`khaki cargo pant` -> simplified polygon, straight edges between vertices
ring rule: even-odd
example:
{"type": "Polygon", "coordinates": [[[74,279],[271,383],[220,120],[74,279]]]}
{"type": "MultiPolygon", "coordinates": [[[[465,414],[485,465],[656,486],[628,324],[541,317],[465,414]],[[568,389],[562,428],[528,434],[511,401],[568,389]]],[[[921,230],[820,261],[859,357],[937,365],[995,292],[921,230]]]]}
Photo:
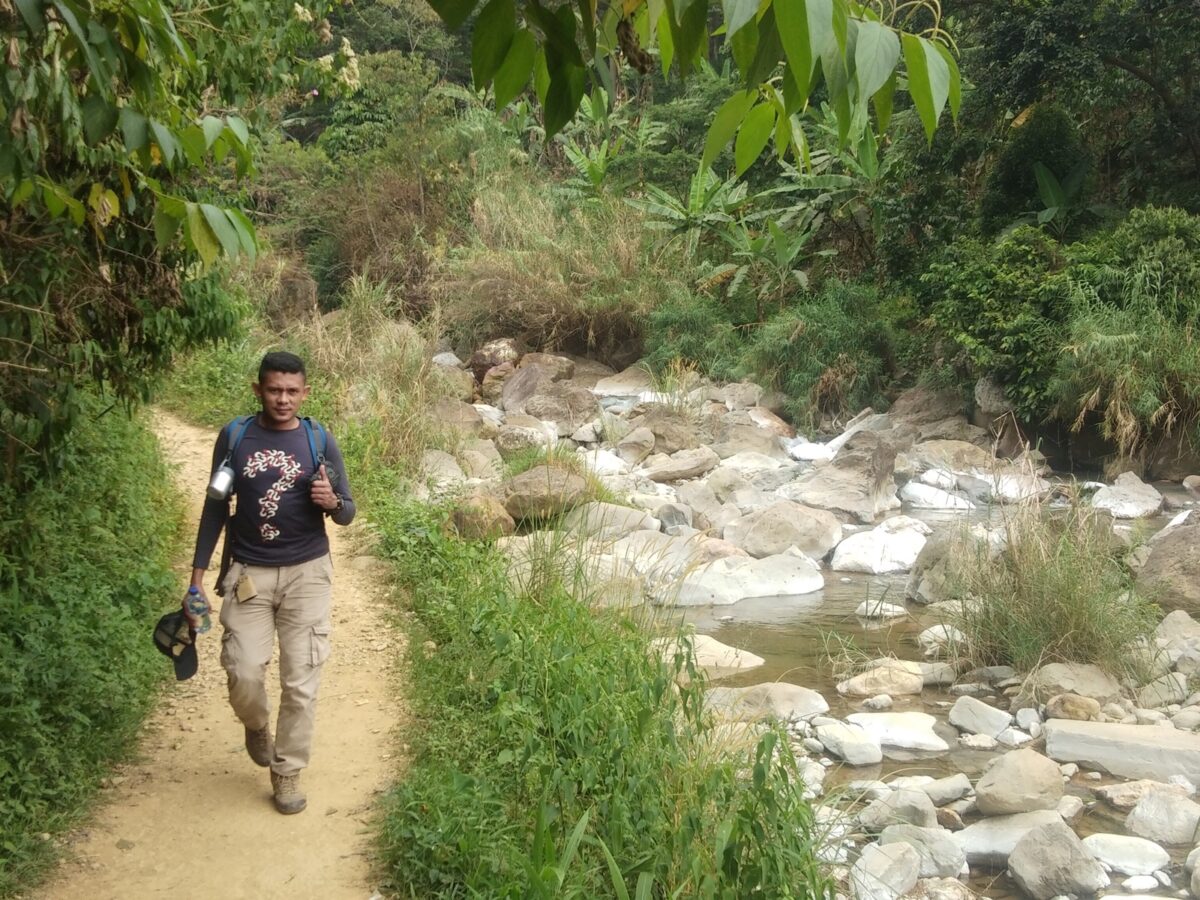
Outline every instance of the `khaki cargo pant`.
{"type": "Polygon", "coordinates": [[[281,692],[272,771],[281,775],[294,775],[307,766],[310,754],[321,668],[330,653],[332,576],[332,562],[328,555],[302,564],[274,568],[233,563],[223,585],[224,597],[219,618],[223,627],[221,663],[227,673],[230,704],[245,727],[256,731],[270,724],[271,709],[265,686],[266,670],[271,659],[277,631],[279,640],[281,692]],[[248,591],[245,575],[254,586],[248,591]]]}

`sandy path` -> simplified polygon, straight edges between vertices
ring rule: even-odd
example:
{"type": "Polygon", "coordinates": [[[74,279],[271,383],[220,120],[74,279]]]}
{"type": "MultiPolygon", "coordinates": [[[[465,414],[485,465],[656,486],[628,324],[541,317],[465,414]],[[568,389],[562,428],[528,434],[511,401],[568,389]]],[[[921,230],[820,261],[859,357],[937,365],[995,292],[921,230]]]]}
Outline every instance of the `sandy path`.
{"type": "MultiPolygon", "coordinates": [[[[36,897],[97,900],[267,898],[370,898],[375,891],[370,862],[370,821],[374,799],[397,773],[395,728],[400,718],[392,668],[402,637],[386,621],[371,558],[354,559],[344,530],[332,527],[335,580],[333,654],[324,668],[311,766],[301,780],[309,799],[306,812],[285,818],[272,809],[268,771],[253,765],[243,750],[243,730],[227,703],[219,661],[219,625],[200,639],[200,671],[191,681],[170,684],[147,724],[138,760],[118,774],[93,822],[73,836],[69,850],[74,856],[36,897]]],[[[154,421],[166,456],[176,465],[179,485],[189,499],[192,522],[198,521],[214,435],[159,412],[154,421]]]]}

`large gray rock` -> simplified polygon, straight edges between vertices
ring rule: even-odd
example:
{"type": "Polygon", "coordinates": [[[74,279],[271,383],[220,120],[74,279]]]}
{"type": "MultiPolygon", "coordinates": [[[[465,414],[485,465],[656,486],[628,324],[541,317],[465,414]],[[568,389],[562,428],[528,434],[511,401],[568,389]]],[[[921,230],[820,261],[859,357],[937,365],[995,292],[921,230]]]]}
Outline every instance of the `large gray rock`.
{"type": "Polygon", "coordinates": [[[645,461],[645,476],[655,482],[669,482],[699,477],[716,467],[720,461],[716,453],[707,447],[700,447],[692,450],[683,450],[669,456],[656,454],[645,461]]]}
{"type": "Polygon", "coordinates": [[[558,466],[538,465],[510,479],[504,484],[505,508],[514,520],[547,518],[569,511],[584,501],[588,492],[587,482],[577,474],[558,466]]]}
{"type": "Polygon", "coordinates": [[[935,806],[941,807],[965,797],[971,792],[972,788],[970,780],[966,774],[960,772],[953,775],[938,779],[921,785],[921,789],[926,792],[935,806]]]}
{"type": "Polygon", "coordinates": [[[1050,759],[1031,749],[1019,749],[1001,756],[984,774],[976,784],[976,803],[981,814],[993,816],[1056,808],[1063,795],[1062,776],[1058,766],[1050,759]]]}
{"type": "Polygon", "coordinates": [[[682,640],[675,638],[659,638],[652,641],[651,646],[663,658],[670,661],[678,654],[688,653],[690,646],[697,668],[705,672],[709,678],[716,678],[759,667],[765,663],[764,659],[748,651],[725,644],[708,635],[697,634],[682,640]]]}
{"type": "Polygon", "coordinates": [[[519,370],[530,366],[537,365],[547,372],[553,381],[561,381],[570,379],[575,375],[576,363],[568,357],[538,352],[528,353],[521,357],[517,365],[519,370]]]}
{"type": "Polygon", "coordinates": [[[897,455],[895,467],[896,474],[901,477],[911,478],[931,469],[940,469],[952,472],[965,472],[975,468],[986,468],[994,464],[995,460],[987,450],[969,442],[954,440],[930,440],[915,445],[909,450],[897,455]]]}
{"type": "Polygon", "coordinates": [[[804,505],[846,514],[866,523],[872,523],[882,512],[899,507],[893,476],[896,449],[891,442],[877,434],[865,431],[854,434],[833,460],[813,468],[796,480],[780,488],[777,493],[785,499],[793,500],[804,505]]]}
{"type": "Polygon", "coordinates": [[[639,530],[658,530],[659,521],[645,511],[606,502],[593,501],[576,508],[566,515],[562,521],[563,526],[587,536],[595,536],[607,538],[618,538],[639,530]]]}
{"type": "Polygon", "coordinates": [[[553,383],[552,373],[537,365],[531,365],[514,372],[505,379],[500,394],[500,404],[507,414],[524,413],[526,401],[544,387],[553,383]]]}
{"type": "Polygon", "coordinates": [[[843,532],[839,521],[830,512],[811,508],[789,501],[781,501],[741,517],[726,525],[723,535],[724,539],[744,549],[749,555],[760,558],[779,554],[794,546],[813,559],[821,559],[841,541],[843,532]]]}
{"type": "Polygon", "coordinates": [[[820,693],[807,688],[783,682],[772,682],[746,687],[719,687],[708,690],[705,696],[706,706],[726,718],[745,721],[773,720],[787,722],[808,718],[829,711],[829,706],[820,693]]]}
{"type": "Polygon", "coordinates": [[[1061,821],[1034,828],[1018,841],[1008,859],[1009,873],[1027,895],[1037,900],[1047,900],[1060,895],[1083,896],[1093,895],[1110,883],[1102,867],[1087,850],[1071,828],[1061,821]]]}
{"type": "Polygon", "coordinates": [[[1170,854],[1156,843],[1140,837],[1115,834],[1095,833],[1083,838],[1083,845],[1092,856],[1115,872],[1129,876],[1150,875],[1170,865],[1170,854]]]}
{"type": "MultiPolygon", "coordinates": [[[[1184,675],[1178,672],[1172,672],[1155,679],[1141,688],[1137,695],[1137,705],[1142,708],[1154,709],[1172,704],[1182,703],[1189,695],[1187,679],[1184,675]]],[[[1199,571],[1196,577],[1200,577],[1199,571]]]]}
{"type": "Polygon", "coordinates": [[[1144,794],[1127,817],[1125,825],[1128,831],[1135,835],[1149,840],[1172,845],[1190,845],[1196,843],[1197,829],[1200,824],[1200,805],[1188,798],[1179,796],[1171,792],[1151,790],[1144,794]]]}
{"type": "Polygon", "coordinates": [[[1191,797],[1195,791],[1177,784],[1147,779],[1134,780],[1093,788],[1095,794],[1101,799],[1117,809],[1128,812],[1133,809],[1146,793],[1153,791],[1165,792],[1184,798],[1191,797]]]}
{"type": "Polygon", "coordinates": [[[949,713],[949,722],[960,730],[973,734],[983,734],[994,738],[1012,724],[1012,715],[1006,711],[995,708],[973,697],[963,695],[956,700],[949,713]]]}
{"type": "Polygon", "coordinates": [[[1200,554],[1200,520],[1192,524],[1185,524],[1173,529],[1159,540],[1153,542],[1151,551],[1138,575],[1136,584],[1139,591],[1165,609],[1172,610],[1180,609],[1200,614],[1200,554]]]}
{"type": "Polygon", "coordinates": [[[924,677],[916,666],[916,671],[898,660],[885,660],[880,664],[853,676],[837,685],[839,693],[850,696],[871,697],[881,694],[895,696],[919,694],[924,686],[924,677]]]}
{"type": "Polygon", "coordinates": [[[829,752],[852,766],[874,765],[882,762],[882,750],[879,741],[860,727],[848,725],[841,722],[833,722],[817,726],[816,731],[817,737],[829,752]]]}
{"type": "Polygon", "coordinates": [[[473,494],[458,501],[452,513],[452,521],[458,534],[468,540],[493,539],[512,534],[515,530],[515,523],[499,499],[487,494],[473,494]]]}
{"type": "Polygon", "coordinates": [[[966,862],[965,854],[946,829],[938,827],[930,828],[907,824],[898,824],[885,827],[878,840],[881,846],[896,843],[905,843],[917,850],[921,860],[920,877],[955,877],[961,872],[966,862]]]}
{"type": "Polygon", "coordinates": [[[1020,839],[1032,829],[1050,823],[1061,823],[1061,817],[1056,810],[1039,810],[1012,815],[988,818],[968,826],[964,829],[953,834],[954,839],[964,851],[969,865],[1002,868],[1007,864],[1009,856],[1020,839]]]}
{"type": "Polygon", "coordinates": [[[938,752],[949,751],[949,745],[934,732],[935,716],[920,712],[879,712],[875,713],[855,713],[847,716],[847,721],[862,728],[875,737],[884,748],[938,752]]]}
{"type": "Polygon", "coordinates": [[[859,815],[860,824],[868,831],[880,831],[886,827],[898,824],[907,824],[930,829],[937,827],[937,812],[927,794],[915,788],[899,788],[869,804],[859,815]]]}
{"type": "Polygon", "coordinates": [[[665,599],[670,605],[686,606],[726,605],[750,598],[793,597],[814,593],[823,589],[824,581],[818,565],[799,551],[790,550],[780,555],[759,559],[743,556],[729,556],[698,566],[687,572],[665,599]]]}
{"type": "Polygon", "coordinates": [[[636,465],[646,458],[654,450],[655,442],[654,436],[650,429],[643,427],[633,429],[618,441],[616,445],[616,451],[621,458],[632,465],[636,465]]]}
{"type": "Polygon", "coordinates": [[[884,846],[871,844],[864,848],[860,857],[851,868],[850,875],[851,894],[854,900],[895,900],[909,893],[917,883],[921,864],[920,856],[914,848],[904,842],[884,846]]]}
{"type": "Polygon", "coordinates": [[[1029,684],[1038,702],[1044,702],[1057,694],[1072,693],[1092,698],[1104,704],[1121,697],[1121,686],[1113,677],[1094,665],[1073,663],[1050,663],[1039,668],[1030,676],[1029,684]]]}
{"type": "Polygon", "coordinates": [[[869,531],[855,533],[846,538],[836,547],[830,565],[834,571],[857,572],[875,574],[906,571],[911,568],[920,553],[931,530],[925,523],[907,516],[893,516],[869,531]]]}
{"type": "MultiPolygon", "coordinates": [[[[589,391],[570,382],[548,382],[542,381],[534,393],[521,404],[521,411],[543,421],[553,422],[556,426],[559,437],[568,437],[581,426],[591,421],[597,413],[596,397],[589,391]]],[[[521,369],[509,383],[519,378],[525,370],[521,369]]]]}
{"type": "Polygon", "coordinates": [[[474,352],[467,361],[466,366],[473,371],[477,380],[481,382],[488,370],[505,363],[511,363],[514,367],[522,354],[521,348],[518,342],[513,339],[505,338],[491,341],[483,345],[474,352]]]}
{"type": "Polygon", "coordinates": [[[1195,783],[1200,782],[1200,736],[1168,728],[1080,721],[1052,720],[1044,725],[1047,755],[1059,762],[1073,762],[1128,778],[1148,778],[1166,782],[1172,775],[1183,775],[1195,783]]]}
{"type": "Polygon", "coordinates": [[[1125,472],[1118,476],[1114,484],[1100,489],[1094,496],[1092,502],[1096,508],[1109,511],[1115,518],[1122,519],[1144,518],[1156,514],[1162,506],[1163,498],[1155,488],[1146,484],[1133,472],[1125,472]]]}

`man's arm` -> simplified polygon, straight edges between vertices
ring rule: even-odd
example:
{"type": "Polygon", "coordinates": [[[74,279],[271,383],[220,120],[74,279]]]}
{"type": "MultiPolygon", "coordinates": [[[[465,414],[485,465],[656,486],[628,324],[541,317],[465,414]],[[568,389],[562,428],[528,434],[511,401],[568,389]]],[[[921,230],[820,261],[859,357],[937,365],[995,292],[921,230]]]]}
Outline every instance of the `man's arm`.
{"type": "Polygon", "coordinates": [[[330,518],[337,524],[342,526],[349,525],[355,517],[356,509],[345,467],[344,460],[339,447],[332,434],[327,433],[326,466],[328,471],[334,473],[335,493],[342,498],[342,509],[330,511],[330,518]]]}
{"type": "MultiPolygon", "coordinates": [[[[230,499],[218,500],[206,496],[198,530],[193,561],[191,584],[204,592],[203,579],[208,568],[219,537],[228,519],[230,499]]],[[[215,472],[224,458],[228,448],[228,429],[223,429],[217,439],[213,454],[210,475],[215,472]]]]}

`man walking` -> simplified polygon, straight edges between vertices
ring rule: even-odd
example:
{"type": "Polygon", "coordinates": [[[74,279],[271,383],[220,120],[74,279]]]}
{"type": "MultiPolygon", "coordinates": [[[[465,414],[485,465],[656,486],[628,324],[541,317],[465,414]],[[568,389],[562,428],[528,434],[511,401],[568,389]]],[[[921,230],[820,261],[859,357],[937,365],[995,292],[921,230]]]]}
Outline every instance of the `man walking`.
{"type": "Polygon", "coordinates": [[[227,673],[230,703],[245,728],[245,749],[256,764],[270,768],[274,805],[283,815],[303,812],[307,801],[299,785],[300,772],[308,765],[321,667],[330,653],[332,573],[325,517],[340,525],[350,524],[356,512],[339,448],[331,435],[318,425],[297,415],[309,392],[303,360],[289,352],[271,352],[263,358],[253,390],[262,407],[256,416],[232,423],[218,436],[213,457],[214,477],[224,464],[233,470],[232,490],[224,496],[214,480],[200,520],[191,583],[203,592],[203,580],[222,529],[228,521],[222,567],[215,589],[224,598],[219,617],[223,627],[221,662],[227,673]],[[281,693],[276,733],[272,740],[265,675],[278,632],[281,693]],[[229,496],[237,495],[235,513],[229,516],[229,496]]]}

